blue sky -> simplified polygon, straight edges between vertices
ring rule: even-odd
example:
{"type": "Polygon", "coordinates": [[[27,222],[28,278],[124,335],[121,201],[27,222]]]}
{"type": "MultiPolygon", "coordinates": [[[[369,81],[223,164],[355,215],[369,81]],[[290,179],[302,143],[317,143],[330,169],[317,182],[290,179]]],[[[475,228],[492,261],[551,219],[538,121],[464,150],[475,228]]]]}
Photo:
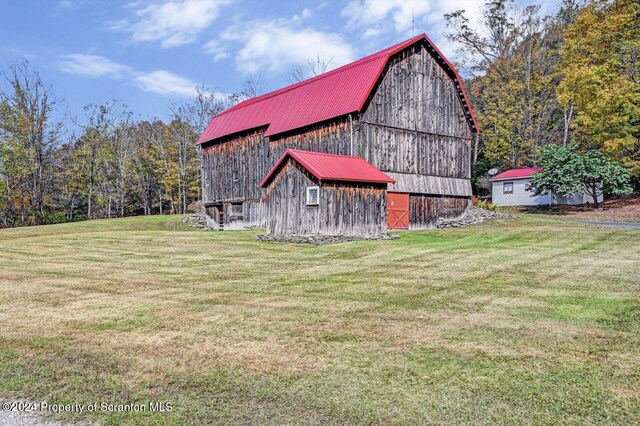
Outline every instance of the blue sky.
{"type": "MultiPolygon", "coordinates": [[[[454,48],[444,37],[445,30],[442,15],[453,10],[466,9],[473,20],[478,16],[478,0],[420,0],[274,1],[222,0],[103,0],[4,0],[0,17],[0,69],[22,57],[27,58],[62,99],[72,116],[82,115],[82,105],[120,99],[142,118],[168,118],[170,101],[183,101],[192,96],[197,84],[221,94],[239,92],[248,73],[261,76],[264,93],[292,83],[292,67],[308,68],[308,61],[320,57],[326,60],[332,58],[330,65],[336,67],[396,43],[412,36],[412,14],[415,20],[416,33],[426,32],[448,57],[454,56],[454,48]]],[[[544,7],[550,8],[560,0],[543,0],[544,7]]],[[[518,0],[524,4],[531,0],[518,0]]]]}

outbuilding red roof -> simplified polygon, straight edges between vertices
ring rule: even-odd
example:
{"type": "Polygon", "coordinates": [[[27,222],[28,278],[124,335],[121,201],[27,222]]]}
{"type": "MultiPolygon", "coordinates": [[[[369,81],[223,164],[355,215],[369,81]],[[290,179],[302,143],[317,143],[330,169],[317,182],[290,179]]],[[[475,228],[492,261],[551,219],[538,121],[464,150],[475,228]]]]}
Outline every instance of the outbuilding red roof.
{"type": "Polygon", "coordinates": [[[322,181],[343,181],[358,182],[381,183],[393,183],[396,181],[360,157],[321,153],[301,150],[288,149],[280,158],[263,179],[260,184],[260,187],[266,187],[282,164],[289,158],[292,158],[318,179],[322,181]]]}
{"type": "Polygon", "coordinates": [[[491,178],[492,181],[496,180],[515,179],[522,178],[526,178],[530,177],[541,170],[542,170],[542,167],[533,167],[531,168],[511,169],[501,173],[491,178]]]}
{"type": "Polygon", "coordinates": [[[460,98],[467,118],[472,128],[477,131],[479,127],[472,111],[460,77],[457,71],[426,35],[422,34],[344,66],[296,84],[242,102],[213,117],[196,144],[201,144],[226,136],[266,126],[265,137],[296,129],[352,113],[361,111],[380,77],[390,57],[415,43],[424,42],[428,50],[441,64],[452,80],[460,98]]]}

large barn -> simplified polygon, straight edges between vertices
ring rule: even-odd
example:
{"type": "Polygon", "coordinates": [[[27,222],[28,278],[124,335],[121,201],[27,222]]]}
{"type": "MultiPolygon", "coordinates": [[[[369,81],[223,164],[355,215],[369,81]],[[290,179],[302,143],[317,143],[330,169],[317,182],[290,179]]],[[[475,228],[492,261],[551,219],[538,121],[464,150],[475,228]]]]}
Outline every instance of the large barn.
{"type": "MultiPolygon", "coordinates": [[[[427,36],[423,34],[316,77],[237,104],[213,118],[197,142],[202,147],[203,181],[203,200],[208,213],[222,229],[238,229],[246,227],[265,227],[269,220],[268,188],[260,186],[263,180],[288,149],[359,157],[389,177],[382,200],[384,213],[376,216],[384,229],[423,229],[433,227],[438,217],[454,217],[464,213],[471,195],[470,173],[471,141],[478,127],[459,75],[427,36]]],[[[288,212],[300,218],[300,212],[288,212]]]]}

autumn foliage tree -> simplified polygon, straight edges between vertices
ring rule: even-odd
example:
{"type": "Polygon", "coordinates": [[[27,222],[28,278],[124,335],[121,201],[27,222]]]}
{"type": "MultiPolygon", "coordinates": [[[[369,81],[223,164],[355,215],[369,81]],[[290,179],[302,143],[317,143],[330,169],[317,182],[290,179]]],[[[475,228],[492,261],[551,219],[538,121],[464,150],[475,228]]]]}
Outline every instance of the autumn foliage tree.
{"type": "Polygon", "coordinates": [[[0,138],[0,174],[1,184],[0,205],[5,206],[0,212],[0,220],[6,227],[18,224],[34,224],[42,222],[47,212],[47,206],[51,203],[54,192],[55,166],[55,153],[59,145],[61,124],[52,119],[52,115],[59,101],[52,88],[43,81],[38,73],[30,69],[27,61],[21,61],[11,65],[5,70],[0,71],[0,138]]]}
{"type": "Polygon", "coordinates": [[[224,110],[232,100],[241,97],[222,98],[201,87],[197,88],[195,98],[188,102],[170,105],[171,116],[168,124],[160,120],[135,121],[133,112],[119,100],[86,105],[83,117],[69,119],[66,124],[67,134],[62,134],[62,123],[52,119],[60,103],[53,91],[25,60],[12,65],[0,73],[0,227],[6,227],[108,217],[120,217],[133,214],[172,213],[185,213],[191,203],[200,199],[200,154],[195,142],[212,116],[224,110]]]}
{"type": "Polygon", "coordinates": [[[542,16],[539,6],[533,5],[522,8],[512,0],[487,0],[484,5],[478,25],[472,26],[465,12],[459,11],[445,15],[449,31],[448,38],[459,45],[460,63],[467,73],[472,102],[482,130],[480,144],[474,144],[474,159],[480,158],[480,152],[492,163],[506,168],[527,166],[533,163],[538,146],[561,140],[564,132],[563,111],[556,97],[556,87],[559,81],[558,68],[558,52],[562,43],[563,31],[568,22],[572,21],[577,9],[575,1],[565,0],[555,16],[542,16]]]}
{"type": "Polygon", "coordinates": [[[575,105],[575,119],[572,126],[576,140],[581,147],[598,149],[616,159],[631,170],[637,185],[640,174],[640,3],[636,0],[616,0],[612,1],[596,0],[587,5],[579,14],[575,22],[568,26],[561,51],[562,59],[561,67],[563,77],[558,87],[558,97],[562,105],[575,105]]]}
{"type": "Polygon", "coordinates": [[[630,169],[636,183],[636,189],[640,187],[640,8],[638,0],[564,0],[553,14],[544,17],[537,5],[519,6],[513,0],[486,0],[478,23],[473,25],[463,10],[446,15],[449,39],[459,45],[458,63],[464,68],[473,104],[482,132],[474,143],[473,179],[476,190],[482,191],[478,184],[488,167],[509,168],[538,165],[540,149],[547,145],[566,145],[575,140],[583,151],[596,149],[630,169]]]}

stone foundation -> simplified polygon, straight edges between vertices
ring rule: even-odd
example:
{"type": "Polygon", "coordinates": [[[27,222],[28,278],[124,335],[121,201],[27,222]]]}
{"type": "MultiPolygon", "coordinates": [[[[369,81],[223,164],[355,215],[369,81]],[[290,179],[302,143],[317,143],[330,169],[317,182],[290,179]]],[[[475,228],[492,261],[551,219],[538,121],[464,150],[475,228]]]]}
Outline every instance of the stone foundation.
{"type": "Polygon", "coordinates": [[[205,214],[197,213],[199,214],[194,214],[186,217],[181,221],[184,223],[188,223],[192,225],[192,227],[203,230],[207,231],[211,231],[218,230],[218,226],[215,223],[212,218],[205,214]]]}
{"type": "Polygon", "coordinates": [[[258,241],[271,242],[285,243],[308,244],[318,246],[330,244],[335,244],[352,241],[371,240],[390,240],[399,238],[399,236],[383,234],[385,235],[369,236],[330,235],[256,235],[255,237],[258,241]]]}

